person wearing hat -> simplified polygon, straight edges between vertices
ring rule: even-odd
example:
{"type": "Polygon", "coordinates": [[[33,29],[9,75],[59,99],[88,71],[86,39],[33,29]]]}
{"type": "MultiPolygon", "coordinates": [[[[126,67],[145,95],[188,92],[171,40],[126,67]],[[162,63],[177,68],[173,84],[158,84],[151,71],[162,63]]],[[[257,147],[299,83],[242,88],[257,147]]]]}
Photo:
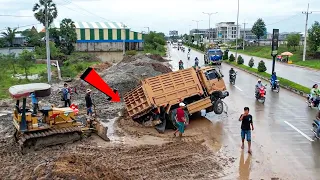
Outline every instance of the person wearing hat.
{"type": "Polygon", "coordinates": [[[92,110],[92,106],[94,105],[91,98],[91,91],[92,90],[88,89],[86,91],[85,102],[86,100],[87,115],[92,116],[93,111],[92,110]]]}
{"type": "Polygon", "coordinates": [[[257,96],[257,93],[259,93],[259,89],[262,87],[264,87],[262,83],[261,79],[258,79],[258,81],[256,85],[256,89],[255,92],[257,96]]]}
{"type": "Polygon", "coordinates": [[[179,104],[179,108],[177,108],[176,115],[176,123],[178,127],[178,129],[174,132],[174,136],[176,136],[176,134],[179,130],[179,137],[182,137],[182,135],[184,132],[186,119],[185,121],[185,113],[183,109],[185,108],[185,104],[182,102],[180,103],[179,104]]]}

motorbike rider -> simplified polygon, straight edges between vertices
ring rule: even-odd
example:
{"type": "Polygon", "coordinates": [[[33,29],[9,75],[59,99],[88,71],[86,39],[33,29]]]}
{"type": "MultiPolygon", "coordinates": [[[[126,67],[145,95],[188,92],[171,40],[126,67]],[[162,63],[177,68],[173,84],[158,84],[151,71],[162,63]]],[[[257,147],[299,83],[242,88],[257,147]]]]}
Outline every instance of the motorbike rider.
{"type": "Polygon", "coordinates": [[[320,99],[319,94],[320,96],[320,90],[318,88],[318,84],[314,84],[311,90],[310,95],[310,99],[313,104],[311,105],[316,106],[318,106],[320,99]]]}
{"type": "Polygon", "coordinates": [[[277,79],[276,72],[273,72],[271,76],[271,80],[272,88],[275,89],[275,83],[277,79]]]}
{"type": "Polygon", "coordinates": [[[191,49],[189,46],[188,51],[189,54],[191,50],[191,49]]]}
{"type": "Polygon", "coordinates": [[[195,66],[198,66],[199,64],[199,60],[196,56],[195,61],[195,66]]]}
{"type": "MultiPolygon", "coordinates": [[[[320,122],[320,109],[319,109],[316,117],[316,121],[320,122]]],[[[317,131],[317,136],[320,137],[320,126],[318,126],[317,131]]]]}
{"type": "Polygon", "coordinates": [[[190,53],[187,54],[188,60],[190,59],[190,53]]]}
{"type": "Polygon", "coordinates": [[[229,79],[231,79],[231,75],[235,73],[235,71],[232,67],[229,71],[229,79]]]}
{"type": "Polygon", "coordinates": [[[265,86],[263,85],[261,79],[258,79],[258,81],[256,85],[256,91],[255,91],[257,96],[258,92],[259,94],[259,89],[265,86]]]}

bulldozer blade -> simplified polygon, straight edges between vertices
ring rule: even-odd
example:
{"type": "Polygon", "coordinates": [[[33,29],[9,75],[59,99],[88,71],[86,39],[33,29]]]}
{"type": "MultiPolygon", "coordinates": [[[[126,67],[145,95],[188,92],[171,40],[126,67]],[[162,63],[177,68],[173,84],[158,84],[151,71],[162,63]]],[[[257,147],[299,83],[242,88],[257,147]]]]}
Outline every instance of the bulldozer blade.
{"type": "Polygon", "coordinates": [[[104,140],[106,141],[110,141],[110,140],[107,136],[107,127],[104,127],[100,122],[96,121],[95,130],[96,130],[96,134],[104,140]]]}

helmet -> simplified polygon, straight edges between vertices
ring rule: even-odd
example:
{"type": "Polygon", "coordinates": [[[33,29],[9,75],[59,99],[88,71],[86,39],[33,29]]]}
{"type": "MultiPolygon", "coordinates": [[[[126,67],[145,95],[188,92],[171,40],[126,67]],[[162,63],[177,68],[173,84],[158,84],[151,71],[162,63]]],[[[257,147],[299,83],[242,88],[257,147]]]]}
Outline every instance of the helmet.
{"type": "Polygon", "coordinates": [[[230,69],[233,70],[233,68],[230,69]]]}
{"type": "Polygon", "coordinates": [[[261,79],[258,79],[258,82],[261,82],[261,79]]]}

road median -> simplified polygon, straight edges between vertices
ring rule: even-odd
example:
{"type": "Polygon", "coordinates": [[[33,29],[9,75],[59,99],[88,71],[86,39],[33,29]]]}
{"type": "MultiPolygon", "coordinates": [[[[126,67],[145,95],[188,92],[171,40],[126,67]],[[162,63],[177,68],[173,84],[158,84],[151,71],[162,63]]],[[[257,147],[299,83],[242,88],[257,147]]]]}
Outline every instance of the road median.
{"type": "MultiPolygon", "coordinates": [[[[311,89],[309,88],[296,83],[284,78],[280,77],[277,78],[280,80],[280,87],[281,87],[295,93],[304,97],[307,97],[307,94],[309,94],[311,89]]],[[[258,70],[257,69],[248,67],[248,66],[236,64],[237,63],[233,62],[224,61],[224,63],[225,63],[238,68],[248,73],[258,77],[269,82],[271,75],[271,74],[264,72],[258,72],[258,70]]]]}

